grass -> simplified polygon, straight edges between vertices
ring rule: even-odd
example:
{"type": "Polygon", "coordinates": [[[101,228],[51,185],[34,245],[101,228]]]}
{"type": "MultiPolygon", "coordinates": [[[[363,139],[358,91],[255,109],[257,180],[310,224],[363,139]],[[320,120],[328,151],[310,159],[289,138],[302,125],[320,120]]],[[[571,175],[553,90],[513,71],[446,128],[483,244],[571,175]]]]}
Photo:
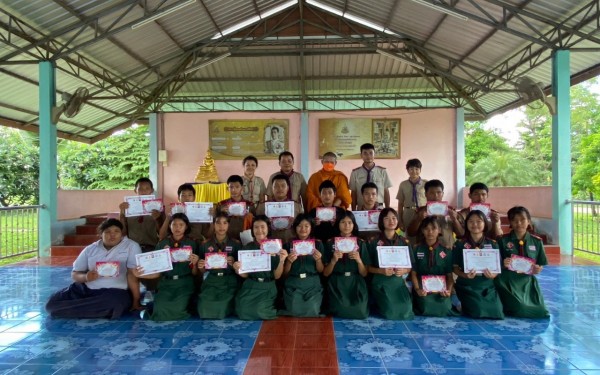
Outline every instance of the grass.
{"type": "Polygon", "coordinates": [[[0,265],[10,264],[36,256],[38,247],[38,217],[36,209],[24,209],[22,210],[12,210],[0,211],[0,265]]]}
{"type": "Polygon", "coordinates": [[[573,234],[574,240],[574,256],[600,263],[600,216],[594,216],[589,212],[585,212],[582,210],[577,209],[573,216],[574,224],[574,230],[573,234]],[[586,251],[577,250],[575,249],[583,249],[586,251]]]}

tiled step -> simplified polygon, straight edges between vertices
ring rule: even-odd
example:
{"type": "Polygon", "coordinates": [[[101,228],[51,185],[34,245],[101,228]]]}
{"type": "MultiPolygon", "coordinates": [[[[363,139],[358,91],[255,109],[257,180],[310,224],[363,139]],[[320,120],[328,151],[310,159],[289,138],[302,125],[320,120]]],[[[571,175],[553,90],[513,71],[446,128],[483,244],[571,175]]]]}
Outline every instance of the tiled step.
{"type": "Polygon", "coordinates": [[[73,234],[69,235],[65,235],[64,238],[64,245],[69,246],[86,246],[98,240],[99,239],[98,235],[80,235],[73,234]]]}
{"type": "Polygon", "coordinates": [[[85,217],[86,221],[86,225],[92,225],[96,226],[96,227],[106,219],[106,216],[88,216],[90,217],[85,217]]]}
{"type": "Polygon", "coordinates": [[[96,225],[80,225],[76,226],[76,234],[79,235],[93,235],[97,234],[98,226],[96,225]]]}
{"type": "Polygon", "coordinates": [[[59,245],[55,246],[52,246],[51,249],[50,253],[51,257],[55,257],[60,256],[58,257],[71,256],[78,256],[85,246],[68,246],[59,245]]]}
{"type": "Polygon", "coordinates": [[[558,245],[545,244],[544,247],[545,253],[548,255],[560,255],[560,246],[558,245]]]}

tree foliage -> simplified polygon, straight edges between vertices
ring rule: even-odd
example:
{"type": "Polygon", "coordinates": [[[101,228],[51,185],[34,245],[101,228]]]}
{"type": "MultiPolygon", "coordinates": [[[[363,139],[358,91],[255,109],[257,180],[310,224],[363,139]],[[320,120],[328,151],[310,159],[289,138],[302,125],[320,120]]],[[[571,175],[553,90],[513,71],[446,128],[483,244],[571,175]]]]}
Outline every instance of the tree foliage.
{"type": "Polygon", "coordinates": [[[467,177],[471,176],[474,171],[476,163],[481,160],[486,158],[492,152],[497,152],[499,153],[508,152],[510,148],[505,139],[500,135],[491,130],[487,130],[482,122],[474,121],[476,122],[465,122],[465,170],[467,177]]]}
{"type": "Polygon", "coordinates": [[[37,140],[37,135],[30,133],[10,128],[0,127],[0,166],[0,205],[3,206],[29,204],[36,204],[38,200],[39,174],[39,144],[37,140]]]}

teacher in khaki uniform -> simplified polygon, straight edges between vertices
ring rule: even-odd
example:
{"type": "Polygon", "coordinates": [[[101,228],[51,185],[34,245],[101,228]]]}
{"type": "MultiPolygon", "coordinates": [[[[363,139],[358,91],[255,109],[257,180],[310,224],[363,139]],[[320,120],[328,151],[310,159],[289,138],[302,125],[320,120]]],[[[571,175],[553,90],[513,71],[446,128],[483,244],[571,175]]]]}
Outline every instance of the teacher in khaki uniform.
{"type": "Polygon", "coordinates": [[[393,186],[385,168],[375,165],[375,146],[370,143],[366,143],[360,146],[361,157],[364,163],[361,166],[352,170],[349,181],[349,187],[351,191],[352,205],[353,210],[363,205],[363,198],[360,192],[362,186],[368,182],[374,182],[377,186],[377,203],[385,205],[386,208],[390,206],[390,197],[389,188],[393,186]]]}

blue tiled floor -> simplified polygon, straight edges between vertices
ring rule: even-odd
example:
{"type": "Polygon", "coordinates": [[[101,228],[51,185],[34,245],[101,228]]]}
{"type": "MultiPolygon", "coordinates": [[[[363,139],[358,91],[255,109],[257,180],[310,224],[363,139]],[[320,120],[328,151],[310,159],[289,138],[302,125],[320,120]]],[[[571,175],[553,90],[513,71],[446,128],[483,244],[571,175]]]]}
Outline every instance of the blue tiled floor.
{"type": "MultiPolygon", "coordinates": [[[[479,321],[463,318],[419,318],[405,322],[388,321],[373,317],[364,321],[334,320],[334,326],[340,373],[348,374],[600,374],[600,267],[545,267],[540,280],[552,317],[547,320],[508,319],[501,321],[479,321]]],[[[118,321],[98,320],[50,320],[42,309],[51,292],[70,284],[70,269],[63,267],[2,267],[0,271],[0,374],[235,374],[242,373],[261,326],[260,322],[220,321],[148,322],[129,315],[118,321]]]]}

